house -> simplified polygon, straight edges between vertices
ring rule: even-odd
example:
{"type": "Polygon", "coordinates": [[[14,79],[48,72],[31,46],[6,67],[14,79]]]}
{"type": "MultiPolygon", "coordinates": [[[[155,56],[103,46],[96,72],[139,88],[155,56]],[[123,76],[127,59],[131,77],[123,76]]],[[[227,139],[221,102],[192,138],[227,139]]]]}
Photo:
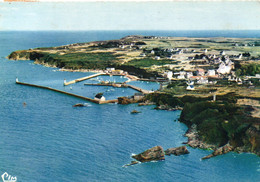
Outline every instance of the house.
{"type": "Polygon", "coordinates": [[[197,70],[197,76],[204,76],[205,74],[205,70],[201,68],[197,70]]]}
{"type": "Polygon", "coordinates": [[[173,59],[173,55],[171,55],[166,58],[170,59],[173,59]]]}
{"type": "Polygon", "coordinates": [[[191,78],[193,75],[193,73],[191,72],[187,72],[186,75],[187,79],[191,78]]]}
{"type": "Polygon", "coordinates": [[[197,82],[199,84],[208,84],[208,79],[206,78],[200,77],[197,82]]]}
{"type": "Polygon", "coordinates": [[[146,55],[145,53],[142,53],[138,56],[143,57],[147,56],[146,55]]]}
{"type": "Polygon", "coordinates": [[[207,75],[208,76],[215,76],[215,70],[208,70],[207,75]]]}
{"type": "Polygon", "coordinates": [[[167,73],[166,71],[166,76],[170,81],[172,79],[173,73],[172,71],[168,71],[167,73]]]}
{"type": "Polygon", "coordinates": [[[99,93],[95,95],[94,100],[103,101],[105,101],[105,96],[104,98],[103,93],[99,93]]]}
{"type": "Polygon", "coordinates": [[[135,93],[134,96],[134,100],[140,100],[144,98],[144,94],[142,93],[135,93]]]}
{"type": "Polygon", "coordinates": [[[115,68],[106,68],[106,71],[111,72],[115,70],[115,68]]]}
{"type": "Polygon", "coordinates": [[[225,55],[225,51],[220,51],[220,55],[225,55]]]}
{"type": "Polygon", "coordinates": [[[218,70],[217,68],[217,73],[222,74],[229,74],[230,73],[232,68],[232,64],[230,62],[228,65],[224,65],[226,64],[222,62],[219,66],[218,70]]]}
{"type": "Polygon", "coordinates": [[[195,89],[194,86],[194,82],[192,81],[188,81],[187,83],[188,87],[187,85],[186,90],[194,90],[195,89]]]}
{"type": "Polygon", "coordinates": [[[160,60],[160,58],[161,57],[157,56],[156,55],[155,60],[160,60]]]}
{"type": "Polygon", "coordinates": [[[184,71],[180,71],[179,73],[175,73],[179,75],[178,77],[177,75],[177,79],[185,79],[186,72],[184,71]]]}
{"type": "Polygon", "coordinates": [[[186,90],[195,90],[194,85],[188,85],[186,88],[186,90]]]}
{"type": "Polygon", "coordinates": [[[112,74],[119,74],[119,75],[123,74],[124,71],[122,70],[114,70],[113,69],[112,74]]]}

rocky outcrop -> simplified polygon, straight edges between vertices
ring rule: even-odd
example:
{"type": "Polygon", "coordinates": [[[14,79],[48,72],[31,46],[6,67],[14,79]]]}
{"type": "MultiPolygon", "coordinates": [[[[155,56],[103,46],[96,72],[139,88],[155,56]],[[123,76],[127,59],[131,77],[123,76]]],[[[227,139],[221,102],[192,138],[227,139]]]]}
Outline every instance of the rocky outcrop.
{"type": "Polygon", "coordinates": [[[73,105],[73,107],[84,107],[85,105],[81,103],[80,103],[73,105]]]}
{"type": "Polygon", "coordinates": [[[130,112],[132,113],[130,114],[137,114],[142,112],[135,110],[134,110],[130,112]]]}
{"type": "Polygon", "coordinates": [[[11,53],[8,57],[8,59],[15,60],[39,60],[45,55],[42,53],[40,53],[36,51],[26,50],[22,50],[24,51],[15,51],[11,53]]]}
{"type": "Polygon", "coordinates": [[[182,110],[182,107],[179,106],[173,107],[166,104],[167,105],[160,105],[155,108],[155,109],[162,110],[174,111],[177,110],[182,110]]]}
{"type": "Polygon", "coordinates": [[[202,158],[203,159],[209,159],[209,158],[224,154],[229,153],[227,152],[233,151],[234,148],[233,148],[229,143],[217,149],[211,154],[202,158]]]}
{"type": "Polygon", "coordinates": [[[124,165],[123,167],[125,167],[137,164],[141,162],[159,161],[164,160],[165,160],[165,155],[170,155],[172,154],[176,156],[187,154],[189,154],[189,152],[186,147],[187,146],[183,146],[174,148],[170,148],[164,151],[162,147],[160,146],[155,146],[139,154],[131,156],[138,161],[131,161],[131,163],[129,164],[124,165]]]}
{"type": "Polygon", "coordinates": [[[139,154],[135,155],[134,155],[131,157],[137,160],[137,161],[144,162],[156,161],[165,160],[165,156],[163,148],[160,146],[156,146],[154,147],[149,149],[139,154]]]}
{"type": "Polygon", "coordinates": [[[130,166],[141,163],[137,161],[131,161],[131,163],[129,164],[124,165],[123,167],[127,167],[130,166]]]}
{"type": "Polygon", "coordinates": [[[138,102],[134,100],[134,99],[126,97],[118,97],[118,104],[126,105],[127,104],[135,103],[138,102]]]}
{"type": "Polygon", "coordinates": [[[189,151],[188,151],[186,146],[180,146],[182,147],[170,148],[166,150],[165,151],[165,155],[171,155],[172,154],[177,156],[187,154],[189,154],[189,151]]]}
{"type": "Polygon", "coordinates": [[[147,101],[139,103],[138,106],[144,106],[151,105],[155,105],[155,103],[148,100],[147,101]]]}
{"type": "Polygon", "coordinates": [[[194,148],[211,149],[216,149],[216,146],[214,145],[208,144],[202,141],[199,136],[197,129],[197,127],[194,123],[189,129],[184,136],[188,137],[188,142],[184,142],[183,144],[187,144],[192,147],[194,148]]]}

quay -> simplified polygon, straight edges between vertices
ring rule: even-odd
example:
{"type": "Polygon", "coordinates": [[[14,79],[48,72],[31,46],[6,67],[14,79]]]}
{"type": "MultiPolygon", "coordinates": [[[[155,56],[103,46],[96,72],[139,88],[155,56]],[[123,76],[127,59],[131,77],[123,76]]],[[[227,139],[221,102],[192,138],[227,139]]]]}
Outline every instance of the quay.
{"type": "Polygon", "coordinates": [[[110,100],[106,100],[104,101],[93,99],[86,97],[71,93],[56,89],[49,87],[33,84],[20,82],[17,80],[16,79],[16,84],[24,85],[34,87],[45,89],[57,92],[68,95],[83,99],[94,103],[101,104],[113,103],[117,103],[118,101],[118,99],[110,100]]]}
{"type": "Polygon", "coordinates": [[[102,75],[106,75],[106,73],[101,73],[103,72],[99,73],[98,73],[88,76],[76,79],[68,82],[64,81],[64,84],[65,86],[76,83],[77,82],[79,82],[89,79],[102,75]]]}
{"type": "Polygon", "coordinates": [[[148,94],[152,92],[151,91],[143,89],[140,88],[135,86],[123,83],[100,83],[96,84],[90,83],[86,83],[83,85],[87,85],[100,86],[111,86],[119,88],[131,88],[144,94],[148,94]]]}
{"type": "Polygon", "coordinates": [[[65,79],[64,82],[64,86],[65,86],[79,82],[90,79],[96,77],[97,77],[101,75],[106,75],[121,76],[125,76],[129,79],[125,82],[129,82],[133,80],[139,80],[139,78],[133,75],[130,75],[126,74],[128,75],[116,74],[111,74],[103,72],[99,72],[101,73],[98,73],[88,76],[80,78],[67,82],[66,81],[65,79]]]}

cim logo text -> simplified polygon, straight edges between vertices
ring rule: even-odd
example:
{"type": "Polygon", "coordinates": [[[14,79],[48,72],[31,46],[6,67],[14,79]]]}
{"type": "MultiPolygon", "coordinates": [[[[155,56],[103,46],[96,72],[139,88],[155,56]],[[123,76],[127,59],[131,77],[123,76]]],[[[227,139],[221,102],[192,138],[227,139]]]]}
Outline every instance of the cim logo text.
{"type": "Polygon", "coordinates": [[[2,177],[1,175],[3,182],[16,182],[17,181],[17,177],[14,177],[10,175],[6,172],[3,174],[2,173],[2,177]]]}

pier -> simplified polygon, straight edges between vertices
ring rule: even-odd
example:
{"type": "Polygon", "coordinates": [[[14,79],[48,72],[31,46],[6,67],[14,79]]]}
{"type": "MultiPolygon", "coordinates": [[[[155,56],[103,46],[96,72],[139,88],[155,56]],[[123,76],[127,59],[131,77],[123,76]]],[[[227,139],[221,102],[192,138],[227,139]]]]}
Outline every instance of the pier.
{"type": "Polygon", "coordinates": [[[64,84],[65,86],[79,82],[93,78],[101,75],[107,75],[104,73],[98,73],[88,76],[80,78],[67,82],[64,81],[64,84]]]}
{"type": "Polygon", "coordinates": [[[34,87],[45,89],[57,92],[68,95],[86,100],[94,103],[101,104],[113,103],[117,103],[118,101],[118,99],[110,100],[101,101],[99,100],[93,99],[86,97],[71,93],[60,90],[53,88],[39,85],[27,83],[19,82],[17,79],[16,84],[17,84],[29,86],[34,87]]]}
{"type": "Polygon", "coordinates": [[[120,88],[131,88],[144,94],[148,94],[152,92],[151,91],[139,88],[139,87],[123,83],[100,83],[96,84],[86,83],[83,85],[87,85],[100,86],[110,86],[120,88]]]}

